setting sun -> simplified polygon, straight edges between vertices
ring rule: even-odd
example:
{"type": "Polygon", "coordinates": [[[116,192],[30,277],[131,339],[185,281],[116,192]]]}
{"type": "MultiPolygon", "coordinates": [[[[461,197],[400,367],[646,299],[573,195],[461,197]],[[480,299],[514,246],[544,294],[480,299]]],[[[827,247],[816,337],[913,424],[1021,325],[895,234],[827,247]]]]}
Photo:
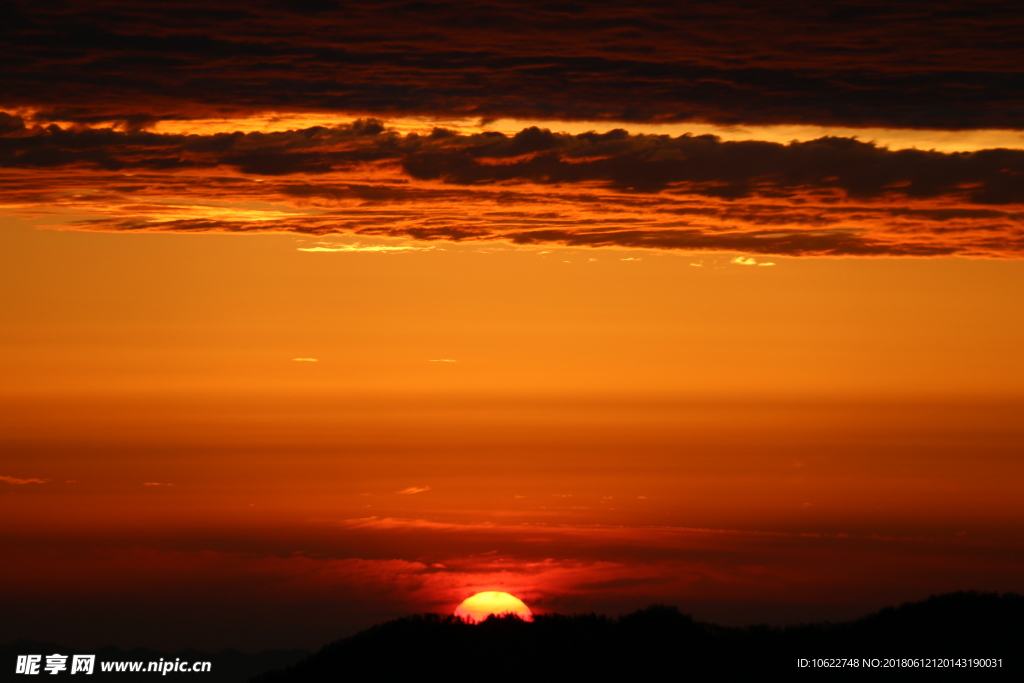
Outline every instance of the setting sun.
{"type": "Polygon", "coordinates": [[[523,601],[505,592],[490,591],[478,593],[464,600],[455,611],[455,615],[466,621],[481,622],[491,615],[513,614],[525,621],[533,621],[532,612],[523,601]]]}

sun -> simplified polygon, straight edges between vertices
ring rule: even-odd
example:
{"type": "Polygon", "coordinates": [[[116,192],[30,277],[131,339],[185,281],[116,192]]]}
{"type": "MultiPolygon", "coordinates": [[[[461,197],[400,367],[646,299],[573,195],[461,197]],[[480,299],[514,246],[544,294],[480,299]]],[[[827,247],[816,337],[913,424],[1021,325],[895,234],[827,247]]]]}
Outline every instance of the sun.
{"type": "Polygon", "coordinates": [[[477,623],[483,621],[490,615],[514,614],[524,621],[533,621],[533,615],[529,608],[523,601],[508,593],[496,591],[478,593],[466,599],[459,605],[454,614],[466,621],[477,623]]]}

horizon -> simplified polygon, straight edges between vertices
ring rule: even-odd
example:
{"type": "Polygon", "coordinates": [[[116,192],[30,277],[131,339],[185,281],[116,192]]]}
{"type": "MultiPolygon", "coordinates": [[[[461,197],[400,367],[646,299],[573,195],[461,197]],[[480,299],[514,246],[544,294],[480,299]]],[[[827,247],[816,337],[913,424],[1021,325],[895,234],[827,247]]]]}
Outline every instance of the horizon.
{"type": "MultiPolygon", "coordinates": [[[[803,622],[788,624],[751,623],[740,625],[727,625],[693,619],[692,614],[680,610],[676,604],[653,603],[626,613],[608,614],[591,611],[570,613],[550,612],[531,614],[529,620],[513,611],[493,612],[480,619],[453,613],[425,612],[405,614],[371,625],[352,634],[340,637],[312,650],[301,648],[290,650],[271,648],[247,652],[230,646],[218,651],[204,652],[191,647],[178,651],[171,651],[142,647],[131,648],[131,650],[145,650],[157,654],[177,654],[196,650],[202,654],[238,654],[244,656],[255,656],[268,653],[300,651],[311,656],[329,645],[368,633],[377,632],[379,628],[398,623],[424,621],[447,625],[457,623],[469,626],[480,626],[488,623],[513,621],[525,624],[534,624],[534,616],[540,617],[540,621],[568,619],[596,619],[613,624],[639,617],[655,617],[664,614],[675,615],[697,626],[708,626],[727,631],[758,632],[767,627],[776,632],[799,632],[808,628],[847,626],[857,625],[881,617],[890,617],[896,613],[959,601],[969,600],[977,604],[994,600],[998,602],[1024,598],[1021,594],[971,591],[958,591],[953,593],[933,594],[924,599],[889,605],[852,619],[837,622],[831,621],[803,622]]],[[[63,643],[45,643],[29,639],[20,639],[12,643],[0,644],[6,646],[19,646],[18,651],[26,646],[44,645],[60,647],[71,653],[90,649],[126,651],[130,649],[111,644],[98,647],[73,647],[63,643]]]]}

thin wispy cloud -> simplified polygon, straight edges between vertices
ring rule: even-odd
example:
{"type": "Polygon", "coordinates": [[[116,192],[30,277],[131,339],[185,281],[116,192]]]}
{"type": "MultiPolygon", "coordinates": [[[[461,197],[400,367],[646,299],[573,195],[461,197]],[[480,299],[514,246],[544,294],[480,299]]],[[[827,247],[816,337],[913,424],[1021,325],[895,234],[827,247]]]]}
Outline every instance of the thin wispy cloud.
{"type": "Polygon", "coordinates": [[[0,482],[16,485],[37,484],[43,484],[48,483],[49,480],[36,478],[20,478],[4,475],[0,475],[0,482]]]}
{"type": "Polygon", "coordinates": [[[436,247],[430,246],[403,246],[381,245],[362,245],[358,244],[350,244],[327,246],[303,247],[298,248],[298,251],[309,252],[346,253],[385,253],[394,252],[427,251],[433,250],[436,247]]]}
{"type": "Polygon", "coordinates": [[[419,487],[413,486],[396,492],[397,494],[402,495],[410,495],[422,493],[432,489],[428,486],[419,487]]]}

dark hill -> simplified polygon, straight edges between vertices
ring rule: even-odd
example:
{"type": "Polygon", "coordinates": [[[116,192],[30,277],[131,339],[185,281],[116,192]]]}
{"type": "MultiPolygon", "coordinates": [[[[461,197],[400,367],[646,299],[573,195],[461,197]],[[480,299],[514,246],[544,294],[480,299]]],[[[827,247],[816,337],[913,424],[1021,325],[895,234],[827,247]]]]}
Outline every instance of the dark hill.
{"type": "Polygon", "coordinates": [[[854,622],[783,627],[759,626],[732,628],[697,622],[674,607],[655,605],[614,620],[601,615],[537,615],[533,624],[511,617],[492,617],[478,625],[465,624],[456,618],[429,614],[393,620],[326,646],[317,654],[284,671],[272,672],[253,679],[259,683],[312,683],[343,680],[390,680],[403,675],[418,679],[445,676],[491,680],[658,680],[666,678],[719,679],[724,674],[782,672],[791,675],[814,671],[814,660],[801,669],[797,659],[856,658],[858,675],[866,674],[860,669],[897,664],[924,667],[959,669],[955,675],[1003,674],[1020,670],[1024,643],[1024,597],[1012,594],[981,594],[972,592],[934,596],[925,601],[886,609],[854,622]],[[1002,672],[966,672],[963,665],[976,658],[1001,659],[1002,672]]]}

